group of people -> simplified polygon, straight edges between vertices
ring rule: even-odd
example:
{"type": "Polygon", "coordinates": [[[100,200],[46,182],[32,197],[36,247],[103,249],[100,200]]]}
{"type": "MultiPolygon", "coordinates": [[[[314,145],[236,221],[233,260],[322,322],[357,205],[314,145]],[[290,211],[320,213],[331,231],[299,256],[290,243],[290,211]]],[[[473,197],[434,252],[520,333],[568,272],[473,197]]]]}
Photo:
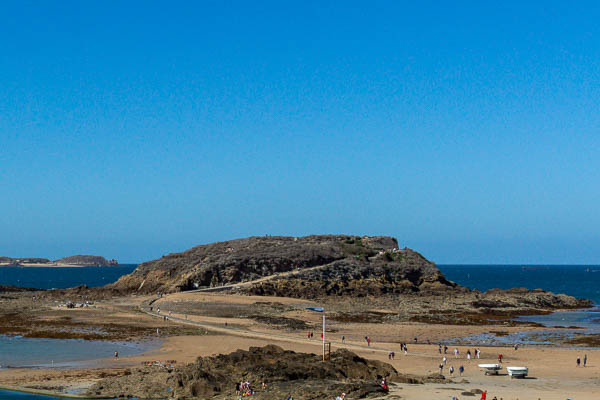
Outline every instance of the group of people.
{"type": "MultiPolygon", "coordinates": [[[[471,360],[474,353],[474,355],[475,359],[480,359],[480,357],[481,353],[479,348],[475,348],[472,353],[470,349],[467,349],[466,356],[467,360],[471,360]]],[[[448,346],[440,344],[438,344],[438,350],[439,354],[447,354],[448,346]]],[[[457,358],[459,357],[460,351],[457,347],[453,351],[454,357],[457,358]]],[[[446,361],[446,356],[444,356],[443,358],[443,362],[445,365],[446,361]]]]}
{"type": "MultiPolygon", "coordinates": [[[[487,391],[483,391],[481,394],[480,400],[487,400],[487,391]]],[[[451,400],[459,400],[459,398],[455,396],[452,396],[451,400]]],[[[498,400],[496,396],[494,396],[492,400],[498,400]]],[[[499,400],[503,400],[502,398],[499,400]]]]}
{"type": "MultiPolygon", "coordinates": [[[[583,361],[583,367],[586,367],[587,361],[587,354],[584,354],[583,361]]],[[[576,366],[579,367],[581,366],[581,359],[578,355],[576,362],[576,366]]]]}
{"type": "MultiPolygon", "coordinates": [[[[444,358],[440,364],[439,367],[440,371],[440,375],[443,374],[443,370],[445,365],[446,365],[446,359],[444,356],[444,358]]],[[[465,370],[464,366],[461,364],[459,367],[459,372],[460,376],[462,376],[465,370]]],[[[455,370],[453,366],[452,364],[448,369],[450,376],[453,376],[453,374],[455,370]]]]}
{"type": "Polygon", "coordinates": [[[407,345],[406,343],[400,343],[400,347],[402,351],[403,350],[405,355],[407,355],[408,354],[407,345]]]}
{"type": "MultiPolygon", "coordinates": [[[[236,383],[236,395],[240,396],[240,398],[243,397],[251,396],[255,394],[255,392],[251,385],[249,381],[244,381],[236,383]]],[[[266,383],[262,381],[261,388],[263,391],[266,390],[266,383]]]]}

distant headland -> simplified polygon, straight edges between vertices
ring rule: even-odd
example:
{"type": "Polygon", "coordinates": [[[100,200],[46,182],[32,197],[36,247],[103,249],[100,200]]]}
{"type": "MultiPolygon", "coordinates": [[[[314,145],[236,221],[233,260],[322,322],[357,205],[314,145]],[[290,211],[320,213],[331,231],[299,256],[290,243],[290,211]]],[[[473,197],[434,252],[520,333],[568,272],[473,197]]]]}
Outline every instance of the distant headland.
{"type": "Polygon", "coordinates": [[[118,265],[118,261],[114,259],[107,260],[106,258],[100,256],[86,255],[76,255],[72,256],[66,257],[54,261],[44,258],[18,258],[4,257],[0,256],[0,267],[5,266],[36,267],[72,267],[95,266],[114,266],[118,265]]]}

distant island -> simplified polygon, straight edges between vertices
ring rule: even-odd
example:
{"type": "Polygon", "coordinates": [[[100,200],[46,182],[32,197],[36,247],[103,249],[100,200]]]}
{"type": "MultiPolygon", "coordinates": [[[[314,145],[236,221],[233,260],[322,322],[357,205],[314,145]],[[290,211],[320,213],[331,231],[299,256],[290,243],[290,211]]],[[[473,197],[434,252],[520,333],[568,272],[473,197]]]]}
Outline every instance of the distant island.
{"type": "Polygon", "coordinates": [[[54,261],[44,258],[18,258],[4,257],[0,256],[0,266],[11,266],[34,267],[70,267],[93,266],[114,266],[118,265],[118,261],[114,259],[108,260],[101,256],[85,255],[75,255],[73,256],[65,257],[54,261]]]}

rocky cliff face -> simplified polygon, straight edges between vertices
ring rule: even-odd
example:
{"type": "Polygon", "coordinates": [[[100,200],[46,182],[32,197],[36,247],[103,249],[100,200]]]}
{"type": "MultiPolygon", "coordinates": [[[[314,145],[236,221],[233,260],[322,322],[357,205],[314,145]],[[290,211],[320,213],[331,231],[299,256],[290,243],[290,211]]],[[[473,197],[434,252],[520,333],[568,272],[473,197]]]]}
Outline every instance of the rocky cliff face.
{"type": "Polygon", "coordinates": [[[417,253],[407,249],[399,251],[396,239],[389,237],[363,237],[339,235],[324,235],[303,237],[253,237],[199,246],[181,253],[171,254],[160,259],[141,264],[133,273],[123,277],[112,286],[116,289],[143,292],[161,291],[165,292],[180,291],[253,281],[263,277],[274,277],[249,289],[250,293],[308,297],[322,295],[404,293],[451,288],[458,286],[446,280],[436,266],[417,253]]]}
{"type": "Polygon", "coordinates": [[[434,264],[412,250],[405,249],[394,251],[381,251],[370,257],[351,257],[336,261],[320,267],[303,270],[291,275],[279,277],[242,288],[242,292],[258,295],[270,295],[303,298],[316,298],[324,296],[352,296],[356,297],[373,296],[392,294],[428,294],[441,293],[451,290],[457,293],[469,291],[446,279],[434,264]]]}

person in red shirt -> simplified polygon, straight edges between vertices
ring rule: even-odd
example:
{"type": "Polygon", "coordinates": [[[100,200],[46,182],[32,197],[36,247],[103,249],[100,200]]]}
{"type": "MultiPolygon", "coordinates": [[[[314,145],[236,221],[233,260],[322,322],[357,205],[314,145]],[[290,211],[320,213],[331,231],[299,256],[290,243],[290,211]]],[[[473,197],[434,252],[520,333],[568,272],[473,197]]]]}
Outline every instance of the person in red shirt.
{"type": "Polygon", "coordinates": [[[487,395],[487,391],[483,391],[481,395],[481,400],[486,400],[487,395]]]}

